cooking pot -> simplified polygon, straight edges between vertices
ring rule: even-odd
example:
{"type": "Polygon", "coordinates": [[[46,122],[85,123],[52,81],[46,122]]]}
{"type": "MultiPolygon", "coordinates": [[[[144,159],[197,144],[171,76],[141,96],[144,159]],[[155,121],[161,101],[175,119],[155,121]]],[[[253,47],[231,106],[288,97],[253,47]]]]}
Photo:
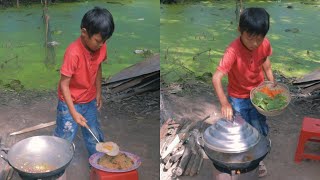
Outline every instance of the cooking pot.
{"type": "Polygon", "coordinates": [[[239,173],[243,173],[248,172],[254,169],[258,166],[260,161],[267,155],[271,148],[271,142],[243,119],[239,114],[236,114],[232,122],[224,119],[220,119],[214,124],[207,128],[198,138],[198,142],[204,150],[207,155],[214,165],[219,171],[231,174],[235,171],[239,173]]]}
{"type": "Polygon", "coordinates": [[[73,157],[75,149],[74,145],[68,141],[64,139],[58,137],[50,136],[35,136],[22,140],[15,144],[7,151],[3,149],[1,150],[7,153],[7,157],[0,155],[3,159],[9,163],[19,174],[22,179],[33,180],[37,179],[50,180],[56,179],[64,173],[66,168],[70,163],[73,157]]]}

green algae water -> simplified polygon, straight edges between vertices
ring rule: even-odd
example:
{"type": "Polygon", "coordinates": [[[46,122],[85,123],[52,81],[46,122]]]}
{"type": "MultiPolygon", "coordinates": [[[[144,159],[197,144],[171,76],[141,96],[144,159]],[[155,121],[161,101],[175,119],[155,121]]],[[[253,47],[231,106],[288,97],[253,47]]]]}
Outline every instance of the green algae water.
{"type": "MultiPolygon", "coordinates": [[[[164,81],[169,83],[180,80],[191,74],[199,77],[208,72],[214,72],[228,44],[238,36],[236,14],[235,15],[236,6],[235,1],[204,1],[195,3],[168,5],[161,5],[160,12],[160,41],[161,63],[161,73],[164,81]]],[[[270,58],[274,70],[278,70],[287,76],[291,76],[298,77],[310,72],[315,69],[320,67],[320,37],[318,31],[320,27],[320,7],[319,2],[309,3],[304,3],[300,1],[244,1],[244,7],[263,7],[269,12],[271,21],[269,33],[267,35],[271,43],[274,52],[270,58]]]]}
{"type": "Polygon", "coordinates": [[[63,59],[63,55],[66,47],[80,35],[80,25],[82,17],[87,11],[95,6],[99,6],[107,8],[113,14],[115,25],[115,31],[112,37],[108,41],[108,56],[107,63],[103,64],[103,76],[108,77],[120,71],[125,68],[143,60],[144,56],[140,54],[135,54],[134,51],[138,49],[147,49],[154,53],[159,53],[159,14],[160,8],[159,1],[153,0],[134,0],[130,1],[114,1],[117,3],[109,3],[101,1],[90,1],[75,3],[59,3],[49,6],[48,11],[50,19],[51,40],[59,43],[59,45],[53,47],[49,61],[46,57],[45,44],[45,27],[42,16],[43,12],[43,8],[40,4],[26,7],[15,8],[11,8],[0,10],[0,88],[4,88],[7,85],[13,82],[20,82],[24,87],[24,89],[39,90],[52,90],[56,89],[59,78],[59,69],[63,59]]]}

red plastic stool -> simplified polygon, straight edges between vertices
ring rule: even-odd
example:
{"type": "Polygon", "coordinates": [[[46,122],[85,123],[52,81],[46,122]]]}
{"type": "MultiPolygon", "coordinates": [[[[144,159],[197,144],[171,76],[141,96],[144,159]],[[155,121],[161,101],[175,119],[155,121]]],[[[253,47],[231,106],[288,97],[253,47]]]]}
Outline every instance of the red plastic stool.
{"type": "Polygon", "coordinates": [[[90,174],[90,180],[138,180],[138,174],[137,170],[135,170],[127,172],[120,172],[122,173],[114,172],[116,173],[111,172],[107,172],[96,169],[92,167],[90,174]]]}
{"type": "Polygon", "coordinates": [[[320,119],[311,118],[307,117],[304,117],[302,125],[302,129],[301,129],[298,143],[295,155],[295,162],[297,163],[301,162],[302,159],[309,159],[320,160],[320,156],[319,155],[304,153],[304,147],[306,142],[309,141],[316,142],[320,142],[320,119]]]}

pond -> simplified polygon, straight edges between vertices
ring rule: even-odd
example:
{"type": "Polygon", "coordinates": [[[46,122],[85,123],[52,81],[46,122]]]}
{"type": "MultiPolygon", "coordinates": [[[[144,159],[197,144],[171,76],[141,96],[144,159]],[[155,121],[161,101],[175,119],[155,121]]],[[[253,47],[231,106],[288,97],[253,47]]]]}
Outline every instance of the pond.
{"type": "Polygon", "coordinates": [[[160,8],[159,1],[155,0],[125,0],[121,1],[115,1],[112,3],[104,1],[90,1],[75,3],[57,3],[49,6],[48,12],[50,17],[49,24],[52,41],[58,42],[60,44],[51,48],[49,61],[48,61],[45,45],[45,27],[42,16],[43,12],[43,8],[41,4],[32,5],[27,7],[11,8],[0,10],[0,88],[9,87],[7,86],[15,82],[23,85],[24,89],[41,90],[52,90],[56,89],[59,78],[59,70],[66,47],[80,35],[80,25],[82,17],[87,11],[95,6],[99,6],[107,8],[113,15],[115,23],[115,31],[112,37],[108,41],[108,62],[103,65],[103,77],[108,77],[131,65],[141,61],[145,58],[142,54],[135,54],[134,51],[146,49],[153,53],[159,53],[159,14],[160,8]]]}
{"type": "MultiPolygon", "coordinates": [[[[213,73],[222,56],[225,49],[229,43],[239,35],[237,31],[236,5],[235,1],[205,1],[194,3],[167,5],[161,5],[160,10],[160,42],[161,64],[161,74],[164,81],[168,83],[191,77],[189,76],[201,77],[205,74],[213,73]]],[[[263,7],[269,12],[271,24],[270,29],[267,35],[271,43],[273,50],[273,54],[270,59],[274,70],[278,70],[286,76],[297,77],[301,76],[315,69],[320,67],[320,57],[319,28],[320,16],[319,12],[320,8],[319,2],[310,1],[306,2],[294,1],[266,1],[244,1],[244,7],[263,7]]]]}

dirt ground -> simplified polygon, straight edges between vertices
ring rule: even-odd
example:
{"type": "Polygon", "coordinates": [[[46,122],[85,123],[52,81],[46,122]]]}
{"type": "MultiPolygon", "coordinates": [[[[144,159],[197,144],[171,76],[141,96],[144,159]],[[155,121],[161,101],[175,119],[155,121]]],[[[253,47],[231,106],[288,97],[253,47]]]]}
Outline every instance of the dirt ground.
{"type": "MultiPolygon", "coordinates": [[[[120,149],[138,155],[142,160],[142,164],[138,169],[140,179],[144,180],[159,179],[159,124],[159,91],[156,91],[133,96],[119,102],[112,102],[104,101],[104,105],[99,116],[101,123],[103,132],[105,133],[106,140],[115,142],[119,145],[120,149]]],[[[16,131],[42,123],[55,121],[55,116],[57,101],[56,92],[26,92],[21,94],[10,92],[0,91],[0,125],[1,147],[10,147],[17,142],[28,137],[42,135],[51,135],[55,126],[53,126],[23,134],[14,136],[8,136],[8,134],[16,131]]],[[[69,180],[89,180],[88,156],[82,138],[81,132],[79,130],[74,142],[76,147],[74,158],[66,170],[66,178],[69,180]]],[[[9,167],[5,160],[0,159],[0,179],[7,179],[3,176],[9,174],[9,167]]],[[[18,180],[21,179],[15,171],[9,179],[18,180]]]]}
{"type": "MultiPolygon", "coordinates": [[[[272,142],[271,150],[264,160],[268,171],[268,175],[259,179],[268,180],[315,180],[319,179],[320,162],[312,160],[304,160],[299,164],[294,163],[294,157],[303,118],[306,117],[320,118],[319,103],[319,97],[315,104],[309,100],[293,98],[293,99],[287,109],[281,115],[272,117],[267,117],[267,122],[270,128],[269,135],[272,142]]],[[[209,126],[221,117],[220,114],[220,105],[218,100],[213,91],[213,88],[205,83],[200,83],[196,82],[178,88],[176,87],[172,88],[170,87],[162,88],[161,94],[164,101],[164,108],[166,109],[165,116],[178,120],[182,118],[188,118],[196,121],[200,120],[209,115],[212,116],[206,120],[206,126],[209,126]]],[[[181,180],[196,180],[213,179],[213,165],[210,160],[205,159],[199,175],[191,177],[185,176],[177,177],[181,180]]],[[[307,143],[306,151],[320,154],[320,145],[313,143],[307,143]]],[[[171,172],[165,172],[161,171],[160,178],[164,180],[169,179],[167,175],[171,172]]]]}

